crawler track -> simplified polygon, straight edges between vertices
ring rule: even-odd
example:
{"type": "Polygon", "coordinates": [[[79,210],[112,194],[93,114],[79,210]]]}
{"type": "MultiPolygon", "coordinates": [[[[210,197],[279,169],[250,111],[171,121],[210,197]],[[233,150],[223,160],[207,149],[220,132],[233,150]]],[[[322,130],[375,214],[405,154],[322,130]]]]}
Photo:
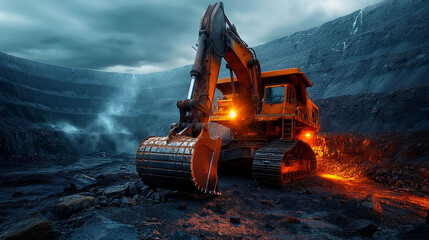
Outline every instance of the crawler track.
{"type": "Polygon", "coordinates": [[[271,186],[283,186],[287,183],[304,177],[314,173],[316,169],[316,159],[315,154],[308,144],[300,140],[282,140],[278,139],[273,141],[266,146],[258,150],[255,155],[253,163],[253,178],[260,184],[271,186]]]}

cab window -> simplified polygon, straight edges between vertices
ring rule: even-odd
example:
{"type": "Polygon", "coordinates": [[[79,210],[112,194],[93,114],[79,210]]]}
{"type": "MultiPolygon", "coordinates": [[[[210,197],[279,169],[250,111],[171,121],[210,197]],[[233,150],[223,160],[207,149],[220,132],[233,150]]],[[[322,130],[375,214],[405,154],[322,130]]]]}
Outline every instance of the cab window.
{"type": "Polygon", "coordinates": [[[265,93],[265,102],[269,104],[278,103],[279,103],[283,102],[284,98],[284,90],[285,90],[284,86],[280,86],[282,87],[270,87],[266,88],[265,93]]]}

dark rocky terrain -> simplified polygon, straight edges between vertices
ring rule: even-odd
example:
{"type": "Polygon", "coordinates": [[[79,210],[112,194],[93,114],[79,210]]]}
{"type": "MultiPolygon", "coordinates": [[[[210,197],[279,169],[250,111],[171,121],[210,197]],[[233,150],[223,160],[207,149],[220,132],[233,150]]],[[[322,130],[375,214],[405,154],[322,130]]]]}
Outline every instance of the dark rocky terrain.
{"type": "MultiPolygon", "coordinates": [[[[181,192],[158,189],[154,191],[143,184],[136,175],[133,156],[85,157],[68,165],[39,168],[35,167],[9,169],[1,172],[0,190],[3,197],[0,202],[0,226],[2,230],[0,239],[206,239],[299,239],[303,238],[330,239],[363,239],[369,237],[380,239],[425,239],[429,230],[426,218],[429,207],[429,198],[425,195],[402,191],[393,191],[366,178],[349,178],[342,174],[335,175],[319,172],[318,175],[288,186],[283,189],[258,186],[248,175],[220,174],[220,184],[223,195],[215,198],[201,198],[200,196],[181,192]]],[[[319,159],[320,164],[326,163],[324,159],[319,159]]]]}
{"type": "Polygon", "coordinates": [[[314,100],[320,109],[320,119],[326,119],[326,121],[320,121],[320,125],[321,131],[326,132],[342,133],[347,132],[356,132],[369,134],[374,133],[401,132],[411,132],[423,130],[428,130],[428,125],[429,113],[428,109],[429,103],[429,87],[421,87],[417,88],[408,88],[387,93],[365,93],[353,95],[348,95],[314,100]]]}
{"type": "MultiPolygon", "coordinates": [[[[0,53],[0,207],[0,239],[166,239],[245,239],[252,238],[281,239],[296,238],[357,239],[371,237],[379,239],[424,239],[429,233],[428,225],[429,151],[428,141],[429,119],[429,30],[429,4],[424,0],[387,0],[314,28],[271,41],[255,48],[263,71],[299,67],[315,85],[308,91],[320,109],[320,134],[311,142],[318,156],[319,166],[318,175],[282,189],[271,189],[259,186],[246,174],[238,176],[221,167],[221,197],[205,200],[195,195],[159,189],[151,190],[139,181],[135,170],[133,156],[140,140],[149,135],[166,135],[171,123],[178,120],[176,101],[185,97],[189,82],[189,66],[151,74],[132,74],[112,73],[48,65],[0,53]]],[[[219,77],[227,77],[226,71],[222,70],[219,77]]]]}

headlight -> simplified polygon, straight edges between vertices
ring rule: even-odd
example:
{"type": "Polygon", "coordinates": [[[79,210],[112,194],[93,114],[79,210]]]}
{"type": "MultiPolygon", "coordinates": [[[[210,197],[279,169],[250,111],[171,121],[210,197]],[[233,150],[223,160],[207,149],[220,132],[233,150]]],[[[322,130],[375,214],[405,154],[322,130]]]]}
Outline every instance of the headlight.
{"type": "Polygon", "coordinates": [[[235,110],[231,110],[229,114],[229,116],[232,120],[233,119],[236,117],[236,111],[235,110]]]}

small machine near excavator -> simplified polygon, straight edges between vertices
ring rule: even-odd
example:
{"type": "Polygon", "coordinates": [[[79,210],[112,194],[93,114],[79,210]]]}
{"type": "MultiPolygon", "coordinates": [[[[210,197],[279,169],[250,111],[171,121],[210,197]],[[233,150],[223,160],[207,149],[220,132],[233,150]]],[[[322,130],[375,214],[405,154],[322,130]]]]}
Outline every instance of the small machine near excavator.
{"type": "Polygon", "coordinates": [[[234,25],[230,23],[224,12],[222,3],[210,4],[201,19],[197,52],[194,63],[190,72],[191,80],[187,99],[178,101],[177,106],[180,113],[180,121],[174,124],[166,137],[148,136],[141,143],[136,154],[136,169],[142,181],[149,186],[195,192],[211,195],[220,195],[217,170],[219,161],[237,161],[241,159],[253,159],[252,170],[254,179],[260,184],[270,186],[283,186],[287,183],[312,174],[316,169],[316,157],[309,144],[302,140],[300,136],[319,131],[318,107],[309,99],[306,88],[313,86],[306,76],[297,68],[280,70],[261,73],[259,62],[254,51],[240,38],[234,25]],[[211,138],[209,131],[209,121],[228,127],[231,133],[229,141],[223,144],[220,137],[211,138]],[[226,60],[231,78],[218,79],[222,58],[226,60]],[[215,97],[216,88],[222,93],[221,99],[215,97]]]}

